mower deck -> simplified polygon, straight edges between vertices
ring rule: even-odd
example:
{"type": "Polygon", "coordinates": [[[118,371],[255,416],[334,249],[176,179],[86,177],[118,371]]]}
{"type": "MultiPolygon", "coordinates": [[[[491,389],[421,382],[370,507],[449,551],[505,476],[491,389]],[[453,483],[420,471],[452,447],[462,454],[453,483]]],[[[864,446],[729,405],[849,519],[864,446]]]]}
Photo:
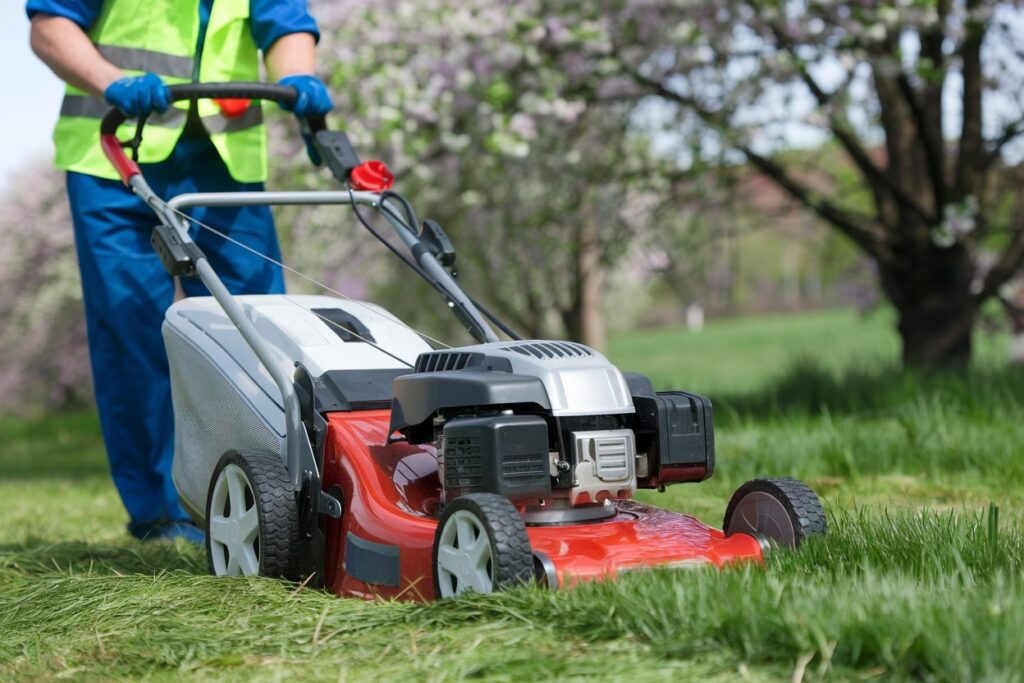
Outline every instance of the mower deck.
{"type": "MultiPolygon", "coordinates": [[[[327,519],[325,585],[338,595],[429,600],[434,598],[432,548],[436,531],[441,489],[436,456],[432,447],[398,442],[387,445],[391,410],[329,413],[323,477],[325,490],[340,490],[345,514],[339,519],[327,519]]],[[[631,501],[617,502],[618,513],[608,518],[592,522],[527,527],[530,544],[553,588],[614,576],[627,570],[658,566],[722,565],[740,561],[762,561],[762,546],[751,536],[739,532],[729,537],[690,516],[631,501]]]]}

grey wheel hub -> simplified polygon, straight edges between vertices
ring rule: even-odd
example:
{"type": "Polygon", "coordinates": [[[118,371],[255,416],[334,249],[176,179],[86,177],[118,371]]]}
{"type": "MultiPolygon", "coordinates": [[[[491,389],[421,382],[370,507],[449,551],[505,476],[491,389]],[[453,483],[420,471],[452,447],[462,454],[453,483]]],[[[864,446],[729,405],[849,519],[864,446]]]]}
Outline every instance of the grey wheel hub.
{"type": "Polygon", "coordinates": [[[494,581],[493,550],[487,533],[481,520],[469,510],[457,510],[446,522],[441,532],[437,550],[437,569],[441,591],[441,597],[451,597],[471,590],[478,593],[489,593],[493,591],[494,581]]]}
{"type": "Polygon", "coordinates": [[[238,465],[230,464],[221,470],[214,487],[209,522],[209,540],[214,573],[218,575],[238,575],[253,576],[259,574],[259,528],[258,513],[251,485],[244,471],[238,465]]]}
{"type": "Polygon", "coordinates": [[[735,507],[733,514],[725,531],[727,535],[739,532],[754,535],[759,533],[785,547],[794,547],[796,543],[796,532],[789,514],[781,501],[766,492],[754,491],[744,496],[735,507]]]}

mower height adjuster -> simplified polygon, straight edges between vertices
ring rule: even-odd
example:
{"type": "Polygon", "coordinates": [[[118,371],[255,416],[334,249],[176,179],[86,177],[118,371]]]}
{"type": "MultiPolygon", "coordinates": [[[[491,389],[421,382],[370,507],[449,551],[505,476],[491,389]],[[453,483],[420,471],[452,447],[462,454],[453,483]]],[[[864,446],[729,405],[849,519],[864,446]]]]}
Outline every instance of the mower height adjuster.
{"type": "Polygon", "coordinates": [[[173,277],[191,277],[196,275],[195,263],[198,259],[205,258],[205,254],[193,241],[184,241],[176,230],[160,223],[153,230],[151,236],[151,243],[166,271],[173,277]]]}

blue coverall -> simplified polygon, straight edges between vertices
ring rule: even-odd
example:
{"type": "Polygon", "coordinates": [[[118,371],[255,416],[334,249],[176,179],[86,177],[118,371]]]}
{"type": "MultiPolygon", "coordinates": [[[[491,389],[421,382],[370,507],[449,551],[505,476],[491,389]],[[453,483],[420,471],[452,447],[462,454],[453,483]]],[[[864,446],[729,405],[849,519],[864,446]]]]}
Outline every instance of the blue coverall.
{"type": "MultiPolygon", "coordinates": [[[[119,182],[69,171],[67,184],[83,291],[95,395],[112,477],[130,518],[127,530],[138,538],[180,535],[166,532],[190,520],[181,506],[172,479],[173,421],[167,360],[160,329],[163,317],[174,296],[173,283],[149,244],[151,229],[158,222],[151,210],[119,182]]],[[[185,192],[261,190],[263,183],[239,183],[233,179],[207,136],[187,129],[167,161],[140,165],[145,178],[160,197],[168,198],[185,192]]],[[[230,291],[236,294],[283,293],[285,286],[280,268],[202,229],[194,237],[230,291]]],[[[267,206],[226,209],[195,209],[190,213],[199,220],[223,231],[264,255],[280,261],[280,253],[272,216],[267,206]]],[[[320,37],[304,0],[250,0],[250,21],[255,42],[264,51],[283,35],[304,31],[320,37]]],[[[104,0],[28,0],[27,14],[41,13],[67,17],[87,30],[99,14],[104,0]]],[[[200,47],[213,0],[196,0],[201,22],[200,47]]],[[[186,279],[181,282],[186,295],[208,294],[198,281],[186,279]]]]}

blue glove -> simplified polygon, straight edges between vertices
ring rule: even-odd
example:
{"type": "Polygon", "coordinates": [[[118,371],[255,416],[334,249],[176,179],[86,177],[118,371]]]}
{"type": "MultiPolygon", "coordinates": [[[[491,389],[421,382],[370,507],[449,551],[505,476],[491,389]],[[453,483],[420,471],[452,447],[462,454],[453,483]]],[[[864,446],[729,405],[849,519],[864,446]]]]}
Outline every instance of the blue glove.
{"type": "MultiPolygon", "coordinates": [[[[324,115],[333,109],[333,104],[326,87],[315,75],[290,75],[279,80],[278,84],[295,88],[297,92],[297,99],[291,105],[279,104],[284,110],[293,112],[299,117],[306,117],[320,115],[324,115]]],[[[307,154],[312,163],[317,166],[321,165],[322,161],[309,135],[304,133],[303,138],[306,144],[307,154]]]]}
{"type": "Polygon", "coordinates": [[[291,75],[280,79],[277,84],[295,88],[297,92],[297,99],[290,105],[281,104],[282,109],[293,112],[297,117],[323,116],[333,109],[333,104],[326,87],[320,79],[313,75],[291,75]]]}
{"type": "Polygon", "coordinates": [[[122,78],[109,85],[104,93],[106,101],[130,118],[136,118],[150,114],[154,111],[162,113],[167,110],[170,104],[169,89],[155,73],[147,73],[142,76],[128,77],[122,78]]]}

